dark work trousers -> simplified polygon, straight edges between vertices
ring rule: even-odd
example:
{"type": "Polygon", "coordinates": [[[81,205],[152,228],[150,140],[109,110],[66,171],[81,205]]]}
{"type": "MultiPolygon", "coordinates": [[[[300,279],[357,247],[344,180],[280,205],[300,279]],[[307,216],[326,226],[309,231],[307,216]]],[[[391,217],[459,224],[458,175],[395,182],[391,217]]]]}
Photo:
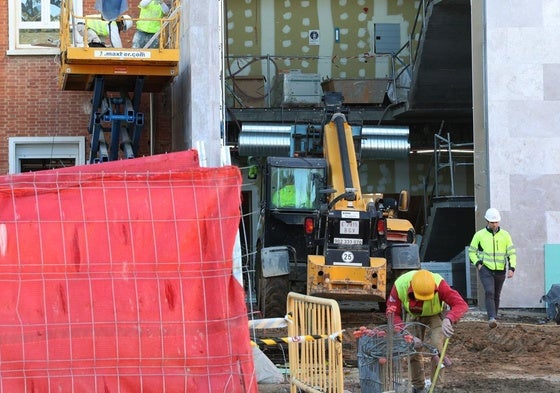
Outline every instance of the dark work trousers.
{"type": "Polygon", "coordinates": [[[506,276],[505,270],[501,271],[489,270],[486,266],[482,266],[478,273],[479,273],[479,277],[484,289],[485,295],[485,302],[488,318],[496,318],[500,302],[500,297],[502,289],[506,276]]]}

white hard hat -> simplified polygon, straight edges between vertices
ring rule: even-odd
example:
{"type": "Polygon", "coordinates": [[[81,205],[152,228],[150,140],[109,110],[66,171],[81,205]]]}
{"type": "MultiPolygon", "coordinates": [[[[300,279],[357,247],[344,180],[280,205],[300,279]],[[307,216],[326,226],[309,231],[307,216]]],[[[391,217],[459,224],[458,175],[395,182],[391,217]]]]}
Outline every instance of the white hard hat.
{"type": "Polygon", "coordinates": [[[484,217],[487,221],[492,222],[497,222],[501,221],[501,217],[499,212],[497,209],[493,208],[489,208],[486,212],[484,217]]]}
{"type": "Polygon", "coordinates": [[[123,30],[126,31],[133,27],[133,22],[130,16],[126,15],[124,15],[122,16],[123,20],[123,30]]]}

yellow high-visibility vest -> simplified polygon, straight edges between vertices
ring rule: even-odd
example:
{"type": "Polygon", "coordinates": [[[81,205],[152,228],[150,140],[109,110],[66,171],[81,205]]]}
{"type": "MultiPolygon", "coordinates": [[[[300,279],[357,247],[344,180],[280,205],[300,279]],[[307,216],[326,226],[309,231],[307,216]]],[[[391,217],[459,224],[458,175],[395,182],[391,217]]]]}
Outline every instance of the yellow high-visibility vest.
{"type": "Polygon", "coordinates": [[[148,20],[151,19],[161,19],[164,15],[161,5],[156,1],[152,1],[145,7],[140,7],[139,19],[137,22],[137,30],[142,31],[148,33],[155,33],[159,31],[161,25],[159,20],[148,20]]]}

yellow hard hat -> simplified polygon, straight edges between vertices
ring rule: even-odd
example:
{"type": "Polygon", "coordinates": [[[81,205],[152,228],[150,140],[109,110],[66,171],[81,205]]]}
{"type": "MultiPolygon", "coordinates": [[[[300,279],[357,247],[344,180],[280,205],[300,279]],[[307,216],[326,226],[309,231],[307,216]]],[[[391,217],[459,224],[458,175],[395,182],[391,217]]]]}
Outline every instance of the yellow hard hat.
{"type": "Polygon", "coordinates": [[[411,283],[414,295],[417,300],[421,300],[423,301],[430,300],[434,297],[436,286],[434,278],[431,272],[427,270],[419,270],[413,275],[411,283]]]}

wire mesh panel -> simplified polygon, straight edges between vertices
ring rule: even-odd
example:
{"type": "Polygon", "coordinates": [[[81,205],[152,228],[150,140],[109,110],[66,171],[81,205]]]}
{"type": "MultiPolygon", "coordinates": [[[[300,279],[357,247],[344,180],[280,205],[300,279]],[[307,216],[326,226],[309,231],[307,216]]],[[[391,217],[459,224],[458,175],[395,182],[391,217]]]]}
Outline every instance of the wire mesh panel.
{"type": "Polygon", "coordinates": [[[378,328],[362,330],[362,335],[358,339],[358,352],[357,357],[359,370],[361,393],[403,392],[409,392],[411,388],[409,382],[410,378],[407,374],[409,369],[409,355],[414,352],[410,343],[402,337],[392,336],[390,332],[384,325],[378,328]]]}
{"type": "Polygon", "coordinates": [[[288,303],[287,310],[292,322],[288,324],[288,334],[291,338],[289,345],[289,352],[291,387],[292,393],[296,392],[298,388],[307,392],[344,393],[343,382],[342,333],[339,305],[335,300],[303,295],[291,292],[288,296],[288,303]]]}
{"type": "MultiPolygon", "coordinates": [[[[360,380],[361,393],[409,393],[412,388],[412,375],[411,358],[420,356],[430,359],[432,373],[439,367],[443,368],[451,364],[446,356],[439,365],[440,353],[437,347],[428,342],[422,341],[411,333],[419,329],[430,330],[429,326],[418,322],[408,322],[395,329],[393,313],[388,313],[388,324],[368,328],[364,326],[354,332],[354,336],[358,342],[357,348],[358,352],[357,356],[360,380]]],[[[432,376],[426,380],[426,386],[430,386],[432,376]]]]}
{"type": "Polygon", "coordinates": [[[156,392],[257,392],[249,335],[238,334],[247,330],[247,318],[242,285],[233,277],[232,259],[235,236],[238,229],[241,179],[237,167],[199,168],[196,151],[18,175],[0,177],[0,341],[0,392],[118,392],[123,393],[156,392]]]}
{"type": "MultiPolygon", "coordinates": [[[[421,349],[427,345],[409,333],[409,329],[420,324],[414,322],[406,324],[403,328],[395,329],[393,313],[388,313],[388,324],[374,327],[370,329],[363,326],[353,334],[358,339],[358,362],[361,393],[380,393],[384,392],[407,393],[411,391],[411,369],[410,356],[416,354],[422,354],[421,349]]],[[[429,347],[430,355],[434,355],[433,348],[429,347]]],[[[425,329],[427,326],[422,325],[425,329]]]]}

